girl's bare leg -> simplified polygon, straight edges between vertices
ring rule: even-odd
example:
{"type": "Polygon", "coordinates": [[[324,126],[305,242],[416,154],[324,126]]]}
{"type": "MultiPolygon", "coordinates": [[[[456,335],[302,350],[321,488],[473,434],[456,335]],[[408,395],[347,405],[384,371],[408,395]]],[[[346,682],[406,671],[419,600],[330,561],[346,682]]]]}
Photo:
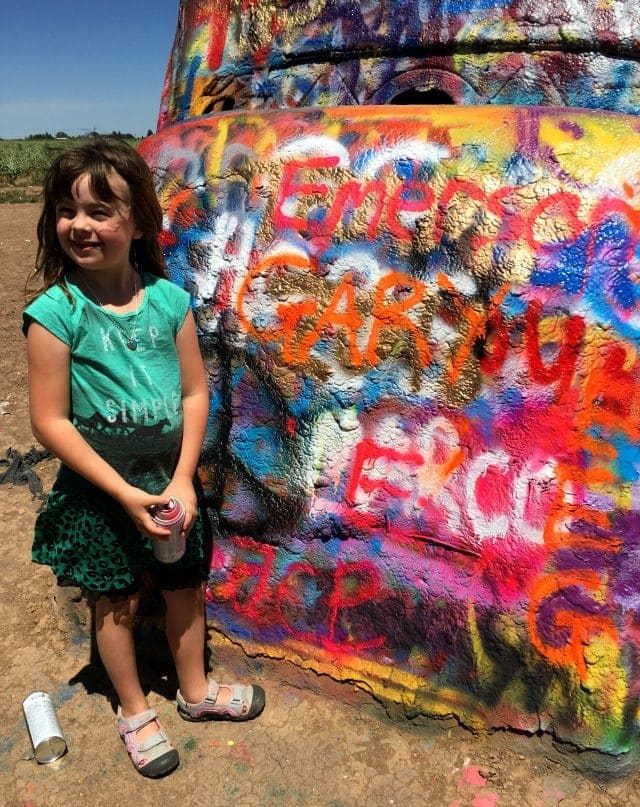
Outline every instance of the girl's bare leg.
{"type": "Polygon", "coordinates": [[[205,622],[203,591],[202,586],[193,588],[179,589],[175,591],[162,591],[167,605],[166,622],[166,635],[174,661],[180,689],[183,697],[190,703],[198,703],[206,697],[208,689],[204,658],[205,622]]]}
{"type": "MultiPolygon", "coordinates": [[[[96,642],[101,659],[118,697],[123,717],[129,717],[149,709],[149,704],[139,681],[133,634],[133,623],[140,597],[136,594],[125,600],[113,602],[104,596],[98,599],[95,606],[96,642]]],[[[136,735],[142,740],[158,731],[158,725],[154,721],[139,730],[136,735]]]]}
{"type": "MultiPolygon", "coordinates": [[[[162,592],[167,605],[166,624],[167,639],[174,659],[181,695],[188,703],[198,704],[208,696],[208,683],[204,661],[205,637],[205,619],[203,585],[193,588],[162,592]]],[[[232,685],[219,683],[216,698],[216,706],[229,704],[233,696],[232,685]]]]}

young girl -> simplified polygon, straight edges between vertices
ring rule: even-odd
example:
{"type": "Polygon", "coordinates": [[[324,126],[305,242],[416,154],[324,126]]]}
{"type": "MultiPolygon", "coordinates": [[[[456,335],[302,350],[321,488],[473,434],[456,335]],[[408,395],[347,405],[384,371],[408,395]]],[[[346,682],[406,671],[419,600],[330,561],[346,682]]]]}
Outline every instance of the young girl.
{"type": "Polygon", "coordinates": [[[204,567],[203,533],[193,481],[207,423],[208,389],[187,293],[168,281],[157,239],[162,219],[150,172],[137,152],[120,140],[96,138],[89,144],[63,152],[51,165],[44,186],[44,205],[38,225],[38,247],[35,275],[41,280],[42,291],[24,312],[29,370],[30,415],[34,435],[62,461],[60,471],[45,508],[36,521],[32,560],[51,566],[60,583],[80,586],[95,601],[96,645],[119,700],[117,726],[134,766],[144,776],[159,777],[178,766],[178,755],[149,705],[138,679],[132,629],[143,576],[161,588],[167,606],[166,630],[179,681],[178,712],[186,721],[225,718],[240,720],[255,717],[264,707],[264,691],[259,686],[219,685],[205,676],[203,591],[204,567]],[[151,542],[168,538],[169,530],[154,523],[151,510],[174,497],[185,503],[184,535],[188,535],[186,554],[174,564],[161,564],[154,559],[151,542]]]}

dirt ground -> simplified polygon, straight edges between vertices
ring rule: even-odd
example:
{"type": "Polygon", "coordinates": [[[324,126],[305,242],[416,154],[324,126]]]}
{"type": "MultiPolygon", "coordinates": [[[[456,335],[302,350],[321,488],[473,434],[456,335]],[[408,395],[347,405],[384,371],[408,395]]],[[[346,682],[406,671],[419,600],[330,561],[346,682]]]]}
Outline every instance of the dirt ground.
{"type": "MultiPolygon", "coordinates": [[[[361,693],[286,664],[247,658],[237,649],[211,638],[212,663],[220,679],[258,680],[268,693],[265,714],[249,724],[189,724],[179,720],[173,699],[175,683],[160,634],[149,626],[142,633],[141,676],[181,756],[181,766],[173,775],[156,782],[143,779],[132,769],[116,731],[111,694],[99,664],[92,663],[86,624],[71,622],[57,602],[50,570],[29,563],[32,526],[39,503],[26,486],[1,485],[0,509],[3,519],[0,600],[0,667],[4,707],[0,713],[0,805],[10,807],[77,807],[172,804],[193,805],[320,805],[328,807],[443,805],[447,807],[549,807],[555,805],[640,805],[640,773],[606,781],[584,772],[585,755],[559,753],[549,737],[529,737],[503,732],[478,737],[449,721],[425,721],[418,724],[388,717],[383,708],[361,693]],[[59,761],[43,766],[29,758],[30,746],[21,711],[22,698],[37,688],[52,694],[68,744],[68,753],[59,761]]],[[[24,345],[20,327],[24,281],[34,261],[37,205],[31,204],[0,205],[0,460],[10,447],[24,454],[34,445],[28,421],[24,345]]],[[[57,462],[48,459],[34,467],[48,490],[55,475],[57,462]]]]}

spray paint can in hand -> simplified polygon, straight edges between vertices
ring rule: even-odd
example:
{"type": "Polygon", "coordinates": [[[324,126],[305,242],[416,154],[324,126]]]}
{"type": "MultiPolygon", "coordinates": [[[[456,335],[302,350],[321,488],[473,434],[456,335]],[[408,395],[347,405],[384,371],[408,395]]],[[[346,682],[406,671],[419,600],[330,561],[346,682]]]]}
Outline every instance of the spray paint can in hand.
{"type": "Polygon", "coordinates": [[[177,561],[184,555],[186,547],[185,537],[181,534],[185,516],[185,509],[183,503],[176,498],[172,498],[167,505],[152,509],[152,517],[157,525],[171,529],[171,534],[168,539],[154,539],[153,545],[154,554],[157,560],[163,563],[172,563],[177,561]]]}
{"type": "Polygon", "coordinates": [[[51,762],[63,756],[67,748],[66,742],[56,715],[55,708],[49,695],[42,691],[35,691],[26,697],[22,705],[26,723],[34,750],[34,755],[37,762],[43,764],[51,762]]]}

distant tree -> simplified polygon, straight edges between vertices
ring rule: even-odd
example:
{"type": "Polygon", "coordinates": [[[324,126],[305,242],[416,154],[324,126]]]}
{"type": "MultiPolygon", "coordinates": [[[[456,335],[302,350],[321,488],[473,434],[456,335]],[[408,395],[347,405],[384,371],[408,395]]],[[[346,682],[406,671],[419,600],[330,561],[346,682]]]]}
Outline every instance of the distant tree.
{"type": "Polygon", "coordinates": [[[128,132],[123,132],[114,130],[107,136],[111,136],[120,138],[126,140],[131,140],[138,139],[134,135],[128,132]]]}
{"type": "Polygon", "coordinates": [[[145,136],[148,137],[153,135],[153,131],[150,129],[148,129],[145,136]]]}
{"type": "Polygon", "coordinates": [[[69,137],[67,133],[63,131],[59,131],[55,134],[56,139],[69,139],[69,137]]]}

